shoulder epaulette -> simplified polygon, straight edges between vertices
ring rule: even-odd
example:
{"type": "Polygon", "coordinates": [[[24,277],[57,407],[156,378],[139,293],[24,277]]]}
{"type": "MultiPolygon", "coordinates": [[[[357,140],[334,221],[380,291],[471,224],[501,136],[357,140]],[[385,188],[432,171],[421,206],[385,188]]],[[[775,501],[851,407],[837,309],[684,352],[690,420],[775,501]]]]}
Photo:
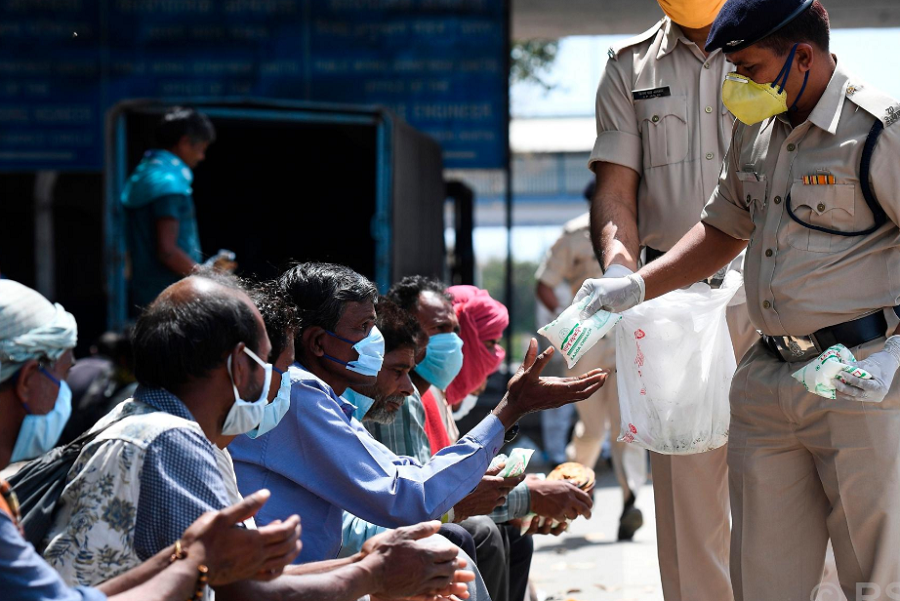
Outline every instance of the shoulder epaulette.
{"type": "Polygon", "coordinates": [[[873,116],[881,120],[885,127],[889,127],[900,120],[900,102],[886,93],[872,86],[862,83],[855,83],[851,80],[848,84],[845,93],[849,100],[873,116]]]}
{"type": "Polygon", "coordinates": [[[642,43],[650,39],[657,34],[667,21],[665,17],[645,32],[624,40],[610,47],[608,51],[609,58],[616,61],[619,53],[626,48],[642,43]]]}

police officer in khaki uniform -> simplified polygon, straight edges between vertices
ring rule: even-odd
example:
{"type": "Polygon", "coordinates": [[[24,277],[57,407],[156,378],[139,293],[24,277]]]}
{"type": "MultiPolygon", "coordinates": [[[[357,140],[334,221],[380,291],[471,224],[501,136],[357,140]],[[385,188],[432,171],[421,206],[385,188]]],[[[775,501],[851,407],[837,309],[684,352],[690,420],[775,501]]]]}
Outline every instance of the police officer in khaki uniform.
{"type": "MultiPolygon", "coordinates": [[[[599,341],[579,362],[570,375],[586,373],[596,368],[612,370],[605,386],[593,396],[576,404],[579,419],[567,452],[569,459],[593,468],[600,456],[603,439],[609,431],[613,467],[623,492],[624,505],[617,538],[621,541],[633,539],[634,534],[643,524],[643,515],[635,505],[636,495],[646,480],[646,450],[617,441],[620,424],[618,397],[614,371],[615,361],[615,338],[610,336],[599,341]]],[[[590,216],[586,213],[566,223],[560,236],[546,254],[536,273],[538,298],[552,314],[559,311],[559,302],[554,289],[561,283],[569,284],[573,297],[586,279],[603,276],[590,239],[590,216]]],[[[589,186],[586,195],[588,199],[593,197],[594,186],[589,186]]]]}
{"type": "MultiPolygon", "coordinates": [[[[659,258],[699,221],[703,205],[715,188],[721,162],[727,148],[734,119],[721,104],[721,82],[730,70],[722,51],[705,52],[703,46],[711,24],[724,0],[659,0],[667,16],[648,31],[609,50],[610,59],[599,84],[596,109],[597,137],[590,161],[598,182],[592,209],[594,246],[604,261],[607,278],[626,275],[637,269],[642,247],[646,263],[659,258]]],[[[656,513],[659,564],[666,601],[729,601],[732,597],[729,575],[730,514],[727,481],[727,452],[724,448],[694,456],[669,456],[651,453],[656,513]]],[[[728,320],[737,359],[759,338],[748,319],[745,304],[729,308],[728,320]]]]}
{"type": "Polygon", "coordinates": [[[900,361],[900,345],[895,308],[900,302],[900,126],[900,104],[850,74],[830,52],[828,15],[818,0],[728,0],[715,21],[706,46],[712,53],[722,48],[737,70],[723,81],[723,100],[738,119],[716,188],[705,207],[701,220],[666,256],[623,278],[587,280],[579,294],[592,296],[590,309],[622,310],[711,274],[747,247],[745,281],[749,315],[764,336],[742,359],[731,386],[732,415],[728,459],[734,530],[731,557],[732,582],[737,601],[812,599],[819,587],[827,540],[832,540],[841,588],[848,599],[889,599],[900,592],[900,378],[894,380],[900,361]],[[835,400],[810,393],[791,375],[833,344],[849,347],[871,379],[841,373],[835,400]]]}

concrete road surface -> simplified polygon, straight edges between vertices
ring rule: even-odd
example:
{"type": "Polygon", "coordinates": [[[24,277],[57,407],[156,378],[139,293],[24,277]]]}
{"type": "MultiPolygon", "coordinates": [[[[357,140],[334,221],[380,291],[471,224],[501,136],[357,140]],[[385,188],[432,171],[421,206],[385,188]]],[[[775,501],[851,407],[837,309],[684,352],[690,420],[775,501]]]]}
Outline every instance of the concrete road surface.
{"type": "Polygon", "coordinates": [[[658,569],[652,485],[645,486],[637,495],[637,505],[643,512],[645,524],[637,533],[633,542],[616,543],[619,517],[622,509],[622,494],[610,470],[599,474],[595,491],[593,515],[590,520],[580,518],[571,524],[569,531],[558,537],[536,536],[531,580],[541,601],[663,601],[658,569]]]}

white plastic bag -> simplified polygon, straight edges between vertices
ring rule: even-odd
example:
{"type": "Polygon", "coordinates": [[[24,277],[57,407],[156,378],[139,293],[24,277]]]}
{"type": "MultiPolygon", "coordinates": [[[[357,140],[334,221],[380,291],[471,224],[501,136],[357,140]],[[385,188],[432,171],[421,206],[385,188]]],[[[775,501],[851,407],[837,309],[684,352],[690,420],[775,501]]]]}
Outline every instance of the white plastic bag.
{"type": "Polygon", "coordinates": [[[620,315],[601,310],[585,320],[581,320],[580,314],[590,301],[590,297],[586,297],[579,302],[574,303],[561,313],[558,318],[538,330],[539,334],[547,338],[565,359],[569,368],[573,368],[580,358],[613,328],[620,319],[620,315]]]}
{"type": "Polygon", "coordinates": [[[736,364],[726,320],[726,306],[744,282],[737,271],[729,271],[721,288],[713,291],[707,284],[697,283],[687,289],[677,290],[624,312],[616,332],[617,379],[621,416],[621,432],[618,439],[666,455],[696,454],[713,450],[727,443],[730,418],[729,391],[736,364]]]}

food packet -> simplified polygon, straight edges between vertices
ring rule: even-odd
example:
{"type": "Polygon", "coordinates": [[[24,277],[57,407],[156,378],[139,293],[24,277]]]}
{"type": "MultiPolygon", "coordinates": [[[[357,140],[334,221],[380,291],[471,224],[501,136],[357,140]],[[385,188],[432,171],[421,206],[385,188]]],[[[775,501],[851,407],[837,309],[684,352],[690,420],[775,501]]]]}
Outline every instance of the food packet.
{"type": "Polygon", "coordinates": [[[538,330],[538,333],[548,339],[553,346],[563,355],[570,369],[574,367],[578,360],[612,329],[621,318],[621,315],[608,312],[603,310],[599,311],[586,320],[581,320],[580,314],[588,304],[590,297],[586,297],[580,301],[571,305],[556,319],[538,330]]]}
{"type": "Polygon", "coordinates": [[[847,373],[862,379],[872,379],[872,375],[856,366],[857,360],[849,349],[840,343],[828,348],[825,352],[799,370],[792,374],[793,378],[802,383],[808,392],[830,399],[836,399],[836,389],[834,385],[836,377],[839,373],[847,373]]]}
{"type": "Polygon", "coordinates": [[[533,449],[516,448],[512,450],[508,458],[505,459],[505,467],[497,475],[504,478],[517,477],[523,474],[534,452],[533,449]]]}

